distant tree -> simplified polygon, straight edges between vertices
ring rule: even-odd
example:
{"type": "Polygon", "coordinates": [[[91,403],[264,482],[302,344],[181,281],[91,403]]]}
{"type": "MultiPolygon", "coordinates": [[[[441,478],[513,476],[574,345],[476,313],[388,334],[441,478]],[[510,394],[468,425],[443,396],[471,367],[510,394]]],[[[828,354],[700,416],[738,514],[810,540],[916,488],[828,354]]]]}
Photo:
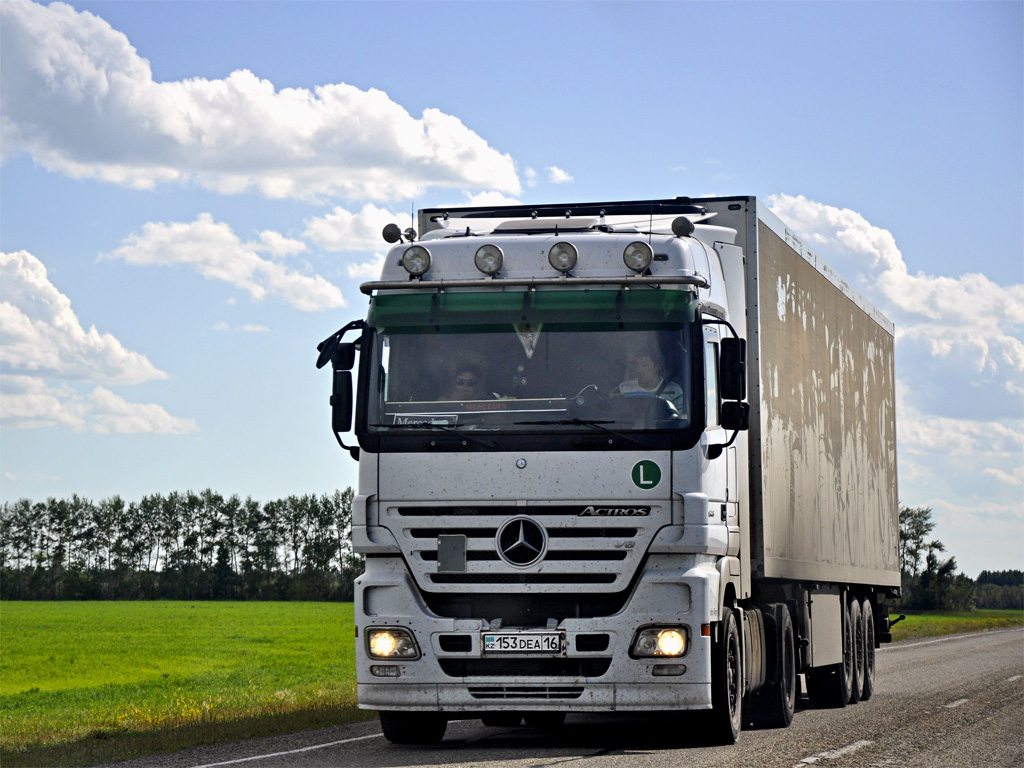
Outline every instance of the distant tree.
{"type": "Polygon", "coordinates": [[[929,535],[935,527],[935,523],[931,521],[932,507],[909,507],[900,503],[899,508],[899,552],[901,572],[915,578],[920,568],[922,556],[926,554],[928,547],[926,542],[929,535]]]}

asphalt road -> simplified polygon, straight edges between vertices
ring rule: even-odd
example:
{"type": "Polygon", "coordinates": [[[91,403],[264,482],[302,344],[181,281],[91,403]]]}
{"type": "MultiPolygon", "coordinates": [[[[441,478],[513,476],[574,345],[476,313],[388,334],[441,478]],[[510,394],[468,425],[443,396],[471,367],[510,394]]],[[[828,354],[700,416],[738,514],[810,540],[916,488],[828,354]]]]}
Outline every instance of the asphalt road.
{"type": "Polygon", "coordinates": [[[814,710],[802,701],[790,729],[744,731],[735,746],[702,747],[696,734],[688,734],[683,716],[571,715],[560,730],[550,733],[524,728],[486,728],[477,720],[451,722],[443,743],[433,747],[393,746],[383,739],[376,721],[291,735],[193,749],[118,765],[175,768],[234,766],[241,768],[451,766],[458,768],[659,768],[663,766],[754,768],[765,766],[845,768],[898,767],[1024,767],[1024,629],[960,635],[883,647],[877,657],[876,691],[872,700],[839,710],[814,710]]]}

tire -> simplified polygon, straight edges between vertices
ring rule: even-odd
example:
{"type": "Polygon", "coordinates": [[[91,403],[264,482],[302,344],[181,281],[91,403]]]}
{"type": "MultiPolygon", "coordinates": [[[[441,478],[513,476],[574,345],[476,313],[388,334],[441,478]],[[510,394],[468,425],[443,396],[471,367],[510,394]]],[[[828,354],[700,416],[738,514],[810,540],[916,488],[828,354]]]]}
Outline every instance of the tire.
{"type": "Polygon", "coordinates": [[[850,605],[845,603],[842,613],[842,647],[843,661],[837,664],[810,669],[806,675],[809,697],[816,708],[841,708],[849,705],[852,694],[854,671],[854,633],[850,618],[850,605]]]}
{"type": "Polygon", "coordinates": [[[447,719],[443,714],[431,712],[399,712],[381,711],[379,715],[384,736],[390,742],[394,744],[427,745],[439,743],[443,739],[447,726],[447,719]]]}
{"type": "Polygon", "coordinates": [[[735,743],[742,726],[743,673],[742,656],[742,644],[735,613],[726,607],[723,611],[723,618],[718,627],[717,638],[712,642],[711,663],[711,679],[712,711],[708,713],[707,734],[712,744],[726,745],[735,743]]]}
{"type": "Polygon", "coordinates": [[[752,697],[754,712],[753,720],[756,726],[762,728],[786,728],[791,724],[795,711],[797,695],[796,649],[795,632],[788,608],[779,604],[775,609],[774,620],[769,623],[771,634],[767,642],[769,649],[769,666],[772,676],[752,697]]]}
{"type": "Polygon", "coordinates": [[[868,701],[873,694],[875,675],[875,645],[876,639],[873,607],[869,599],[865,598],[862,603],[861,609],[864,628],[864,673],[861,697],[861,701],[868,701]]]}
{"type": "Polygon", "coordinates": [[[861,699],[863,688],[865,652],[864,627],[860,601],[855,597],[851,597],[849,608],[849,619],[854,638],[853,678],[851,687],[850,704],[858,703],[861,699]]]}
{"type": "Polygon", "coordinates": [[[554,730],[560,728],[564,723],[566,716],[566,712],[528,712],[523,715],[523,719],[526,727],[547,730],[554,730]]]}
{"type": "Polygon", "coordinates": [[[523,714],[518,712],[495,712],[483,716],[481,720],[484,726],[491,727],[518,727],[521,723],[523,719],[523,714]]]}

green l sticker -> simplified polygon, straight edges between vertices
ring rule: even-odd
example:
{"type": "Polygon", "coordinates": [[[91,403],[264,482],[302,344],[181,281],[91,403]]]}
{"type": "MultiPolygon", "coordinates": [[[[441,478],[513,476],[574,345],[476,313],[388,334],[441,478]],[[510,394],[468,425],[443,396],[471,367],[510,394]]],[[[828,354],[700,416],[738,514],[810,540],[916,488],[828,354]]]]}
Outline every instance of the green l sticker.
{"type": "Polygon", "coordinates": [[[661,479],[661,471],[659,465],[650,460],[641,460],[634,465],[632,469],[631,476],[634,483],[638,488],[645,489],[655,488],[659,483],[661,479]]]}

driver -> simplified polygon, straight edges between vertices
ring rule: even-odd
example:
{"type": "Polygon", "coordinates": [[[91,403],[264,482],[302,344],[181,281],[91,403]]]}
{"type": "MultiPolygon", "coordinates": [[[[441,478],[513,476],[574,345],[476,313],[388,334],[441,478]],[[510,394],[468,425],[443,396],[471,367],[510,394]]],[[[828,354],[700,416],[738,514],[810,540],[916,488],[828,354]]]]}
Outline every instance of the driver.
{"type": "Polygon", "coordinates": [[[611,397],[646,394],[660,397],[672,403],[681,415],[686,413],[686,399],[682,387],[677,383],[668,379],[662,357],[659,353],[648,349],[635,349],[627,352],[626,369],[626,378],[612,391],[611,397]]]}
{"type": "Polygon", "coordinates": [[[444,391],[439,399],[447,401],[460,401],[484,399],[486,395],[484,380],[484,363],[475,357],[460,358],[452,368],[453,373],[448,388],[444,391]]]}

